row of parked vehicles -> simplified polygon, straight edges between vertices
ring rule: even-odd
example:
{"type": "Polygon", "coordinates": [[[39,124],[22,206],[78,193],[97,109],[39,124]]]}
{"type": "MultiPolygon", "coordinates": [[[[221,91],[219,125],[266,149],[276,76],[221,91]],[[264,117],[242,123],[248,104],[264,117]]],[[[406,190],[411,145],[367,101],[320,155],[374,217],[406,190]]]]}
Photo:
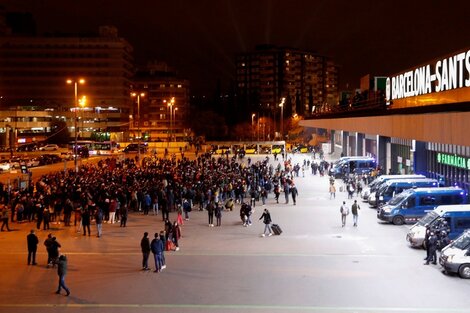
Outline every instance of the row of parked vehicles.
{"type": "Polygon", "coordinates": [[[426,243],[425,237],[431,232],[436,233],[438,240],[438,248],[442,250],[439,261],[445,272],[457,273],[463,278],[470,279],[470,208],[468,195],[466,191],[457,187],[442,187],[437,180],[426,178],[422,175],[382,175],[375,179],[368,187],[364,188],[361,195],[363,201],[368,202],[371,207],[377,207],[377,218],[381,221],[392,223],[396,225],[409,224],[414,224],[409,230],[405,240],[413,247],[425,247],[426,243]]]}
{"type": "Polygon", "coordinates": [[[20,157],[10,159],[0,160],[0,173],[5,172],[16,169],[20,169],[23,165],[29,168],[46,165],[54,164],[63,161],[63,158],[55,154],[44,154],[37,157],[31,158],[18,158],[20,157]]]}

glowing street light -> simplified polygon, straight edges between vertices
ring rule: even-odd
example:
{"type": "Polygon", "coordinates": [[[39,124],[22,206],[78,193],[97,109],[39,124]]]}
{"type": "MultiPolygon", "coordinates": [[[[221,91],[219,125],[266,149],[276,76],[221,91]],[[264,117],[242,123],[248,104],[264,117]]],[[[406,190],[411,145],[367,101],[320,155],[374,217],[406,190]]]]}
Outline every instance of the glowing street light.
{"type": "Polygon", "coordinates": [[[251,117],[251,121],[252,133],[252,142],[254,139],[254,118],[256,115],[254,112],[251,117]]]}
{"type": "Polygon", "coordinates": [[[281,126],[280,133],[281,139],[282,141],[284,137],[283,134],[283,111],[285,100],[284,96],[281,100],[281,103],[279,105],[281,109],[281,115],[280,128],[281,126]]]}
{"type": "MultiPolygon", "coordinates": [[[[170,114],[170,120],[169,137],[169,142],[172,141],[172,130],[173,124],[172,126],[173,114],[173,107],[175,103],[175,99],[173,96],[170,101],[167,104],[168,108],[169,106],[170,114]]],[[[166,102],[166,101],[167,100],[163,101],[166,102]]]]}
{"type": "Polygon", "coordinates": [[[85,84],[85,79],[81,78],[77,78],[79,79],[68,79],[67,78],[66,83],[70,85],[74,84],[74,109],[75,107],[74,122],[75,141],[74,148],[74,160],[75,172],[78,172],[78,161],[77,163],[78,151],[77,143],[78,137],[77,127],[78,123],[78,117],[77,113],[79,104],[78,97],[78,85],[81,84],[85,84]]]}
{"type": "Polygon", "coordinates": [[[140,93],[132,92],[131,95],[131,97],[136,97],[137,99],[137,120],[138,132],[137,132],[139,137],[138,138],[138,163],[140,167],[141,161],[140,151],[141,149],[141,140],[140,121],[140,98],[145,96],[145,93],[140,93]]]}

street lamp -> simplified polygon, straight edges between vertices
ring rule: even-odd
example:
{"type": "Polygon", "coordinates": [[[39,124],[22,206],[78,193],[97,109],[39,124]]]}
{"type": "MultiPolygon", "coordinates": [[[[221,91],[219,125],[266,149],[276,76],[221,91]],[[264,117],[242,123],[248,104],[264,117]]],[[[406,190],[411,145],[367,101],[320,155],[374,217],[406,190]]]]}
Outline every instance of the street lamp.
{"type": "Polygon", "coordinates": [[[281,115],[280,128],[281,126],[280,133],[281,139],[282,141],[284,137],[283,136],[283,111],[285,100],[284,96],[281,100],[281,103],[279,105],[281,109],[281,115]]]}
{"type": "Polygon", "coordinates": [[[83,135],[81,133],[83,132],[84,124],[84,109],[86,105],[86,102],[87,100],[85,95],[79,99],[79,104],[81,108],[82,113],[80,118],[82,122],[81,125],[82,123],[79,133],[80,131],[80,136],[82,139],[83,141],[83,135]]]}
{"type": "Polygon", "coordinates": [[[74,155],[74,161],[75,171],[77,174],[78,170],[78,164],[77,160],[78,154],[77,140],[78,136],[77,128],[78,122],[78,113],[77,115],[78,107],[78,85],[81,84],[85,84],[85,80],[83,78],[79,78],[77,79],[68,79],[67,78],[66,83],[70,85],[74,85],[74,116],[74,130],[75,134],[74,155]]]}
{"type": "Polygon", "coordinates": [[[177,134],[176,129],[177,129],[176,116],[176,112],[178,109],[178,107],[175,107],[173,110],[173,124],[175,129],[174,136],[174,140],[177,141],[176,138],[177,134]]]}
{"type": "Polygon", "coordinates": [[[137,132],[139,137],[138,138],[138,163],[140,167],[141,161],[140,151],[141,149],[141,140],[140,121],[140,98],[145,96],[145,93],[139,93],[133,92],[132,94],[131,92],[131,97],[136,97],[137,99],[137,120],[138,132],[137,132]]]}
{"type": "Polygon", "coordinates": [[[175,99],[173,96],[170,101],[169,101],[167,105],[168,105],[170,112],[170,120],[169,137],[169,142],[172,141],[172,121],[173,111],[173,107],[175,103],[175,99]]]}
{"type": "Polygon", "coordinates": [[[252,125],[252,142],[254,139],[254,118],[256,115],[254,112],[252,115],[251,127],[252,125]]]}

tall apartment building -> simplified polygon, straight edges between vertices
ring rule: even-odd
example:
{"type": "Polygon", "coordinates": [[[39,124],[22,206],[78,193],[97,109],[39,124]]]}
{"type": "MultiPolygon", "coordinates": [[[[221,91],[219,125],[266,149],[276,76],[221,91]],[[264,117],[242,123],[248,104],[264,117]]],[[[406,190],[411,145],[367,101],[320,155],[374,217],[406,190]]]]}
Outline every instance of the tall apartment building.
{"type": "Polygon", "coordinates": [[[175,70],[169,67],[163,62],[154,62],[149,64],[144,68],[138,69],[133,80],[134,82],[133,89],[138,92],[143,92],[144,96],[140,100],[140,122],[137,120],[138,116],[137,112],[138,110],[136,102],[134,101],[132,119],[130,125],[131,136],[139,136],[139,127],[143,138],[153,141],[173,141],[182,139],[189,135],[188,121],[189,113],[189,81],[178,76],[175,70]]]}
{"type": "Polygon", "coordinates": [[[287,112],[296,113],[303,116],[338,102],[339,67],[330,59],[310,51],[266,45],[259,45],[254,51],[237,55],[236,60],[236,72],[237,85],[240,95],[251,102],[252,107],[260,106],[262,108],[275,108],[279,106],[282,98],[286,97],[287,112]]]}
{"type": "Polygon", "coordinates": [[[0,34],[0,108],[7,117],[0,117],[0,131],[11,125],[15,128],[20,136],[29,132],[38,133],[47,133],[50,120],[58,118],[66,121],[73,135],[75,130],[75,116],[80,119],[78,125],[81,137],[88,137],[93,132],[104,132],[110,134],[111,139],[121,140],[128,128],[130,108],[132,101],[130,97],[130,88],[133,71],[132,46],[124,39],[119,37],[115,27],[104,26],[99,28],[99,34],[90,36],[17,36],[6,33],[0,34]],[[85,84],[78,86],[78,97],[86,96],[86,104],[76,112],[75,104],[74,85],[66,85],[66,79],[85,79],[85,84]],[[45,112],[42,114],[27,114],[28,111],[45,112]]]}

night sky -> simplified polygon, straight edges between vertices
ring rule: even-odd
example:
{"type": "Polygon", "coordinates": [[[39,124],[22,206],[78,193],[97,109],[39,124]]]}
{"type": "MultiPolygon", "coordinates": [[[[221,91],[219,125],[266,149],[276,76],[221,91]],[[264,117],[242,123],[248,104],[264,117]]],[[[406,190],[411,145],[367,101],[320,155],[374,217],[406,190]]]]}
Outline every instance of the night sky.
{"type": "Polygon", "coordinates": [[[470,0],[442,1],[429,0],[425,1],[401,0],[386,1],[378,0],[353,1],[315,0],[189,0],[185,1],[169,0],[0,0],[8,11],[31,12],[35,18],[39,34],[54,31],[65,32],[96,31],[100,25],[115,25],[121,35],[133,45],[136,64],[143,64],[148,60],[161,60],[177,68],[180,74],[190,79],[193,93],[198,94],[213,91],[219,78],[225,88],[235,73],[234,57],[236,53],[252,50],[256,44],[267,43],[315,51],[333,58],[341,67],[341,88],[358,86],[360,77],[368,73],[379,76],[392,74],[441,56],[470,46],[470,0]]]}

